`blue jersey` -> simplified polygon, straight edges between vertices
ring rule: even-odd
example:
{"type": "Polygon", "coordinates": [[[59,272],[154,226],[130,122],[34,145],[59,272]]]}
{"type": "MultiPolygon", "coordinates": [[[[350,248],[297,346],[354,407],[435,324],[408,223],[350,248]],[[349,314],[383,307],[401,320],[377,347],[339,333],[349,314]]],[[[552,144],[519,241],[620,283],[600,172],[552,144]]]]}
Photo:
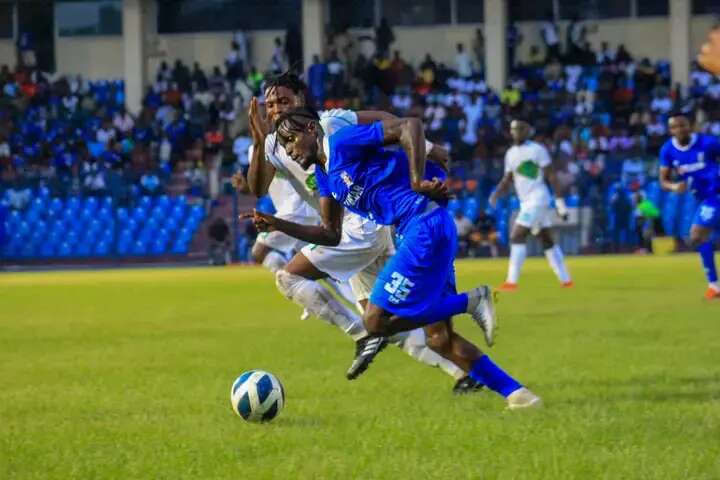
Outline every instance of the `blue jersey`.
{"type": "MultiPolygon", "coordinates": [[[[316,176],[320,195],[333,198],[349,210],[383,225],[395,225],[401,235],[409,220],[424,212],[428,206],[429,198],[413,191],[410,184],[409,161],[403,150],[383,148],[383,130],[381,121],[370,124],[346,126],[327,138],[326,147],[327,162],[325,170],[317,167],[316,176]]],[[[444,172],[436,165],[428,164],[426,170],[426,178],[437,177],[444,178],[444,172]]]]}
{"type": "Polygon", "coordinates": [[[702,134],[693,134],[689,144],[683,148],[673,138],[665,142],[660,151],[660,166],[674,169],[687,184],[688,188],[699,201],[712,200],[720,195],[720,144],[714,136],[702,134]]]}

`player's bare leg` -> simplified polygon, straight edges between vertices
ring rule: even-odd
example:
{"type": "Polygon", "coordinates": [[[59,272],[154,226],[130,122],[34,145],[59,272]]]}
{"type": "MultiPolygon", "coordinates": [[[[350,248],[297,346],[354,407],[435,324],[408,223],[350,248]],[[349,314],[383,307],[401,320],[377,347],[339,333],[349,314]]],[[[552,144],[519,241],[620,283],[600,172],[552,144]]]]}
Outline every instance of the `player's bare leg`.
{"type": "MultiPolygon", "coordinates": [[[[406,332],[400,332],[390,337],[388,341],[400,347],[409,355],[420,362],[432,367],[437,367],[456,380],[452,391],[457,394],[462,394],[480,391],[484,385],[468,376],[466,371],[448,359],[441,356],[431,349],[427,344],[427,338],[423,329],[419,328],[406,332]]],[[[363,313],[368,303],[368,299],[364,298],[358,300],[358,305],[363,313]]]]}
{"type": "MultiPolygon", "coordinates": [[[[424,327],[427,345],[435,352],[469,372],[470,377],[506,398],[509,409],[515,409],[537,407],[542,404],[541,399],[510,376],[496,365],[476,346],[454,331],[450,319],[443,321],[437,321],[424,327]]],[[[397,317],[370,303],[367,310],[373,313],[364,317],[369,332],[379,342],[386,338],[382,334],[418,325],[414,322],[397,317]]]]}
{"type": "Polygon", "coordinates": [[[709,300],[720,299],[720,286],[718,279],[714,258],[714,246],[711,237],[713,230],[703,226],[695,224],[691,226],[690,235],[690,246],[700,254],[703,266],[708,282],[708,287],[705,293],[704,297],[709,300]]]}
{"type": "Polygon", "coordinates": [[[505,291],[513,291],[517,290],[522,267],[527,255],[527,250],[526,241],[528,236],[532,231],[523,225],[515,224],[512,229],[510,241],[511,241],[510,256],[507,276],[505,282],[501,285],[500,290],[505,291]]]}
{"type": "Polygon", "coordinates": [[[542,244],[545,255],[553,271],[564,288],[571,288],[573,283],[566,266],[563,253],[559,246],[555,243],[551,229],[547,228],[540,229],[540,231],[538,236],[542,244]]]}

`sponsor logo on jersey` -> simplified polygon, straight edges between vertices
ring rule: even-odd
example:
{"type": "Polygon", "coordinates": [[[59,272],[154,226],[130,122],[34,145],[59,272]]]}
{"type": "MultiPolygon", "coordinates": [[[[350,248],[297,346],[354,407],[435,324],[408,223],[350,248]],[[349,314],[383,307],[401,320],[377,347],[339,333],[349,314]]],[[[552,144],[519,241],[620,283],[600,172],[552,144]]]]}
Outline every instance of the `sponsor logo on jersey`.
{"type": "Polygon", "coordinates": [[[317,179],[316,178],[315,173],[309,174],[305,181],[305,184],[308,190],[313,191],[313,192],[318,191],[317,179]]]}
{"type": "Polygon", "coordinates": [[[537,179],[539,175],[540,170],[538,165],[530,159],[524,161],[520,164],[516,170],[518,174],[530,179],[537,179]]]}

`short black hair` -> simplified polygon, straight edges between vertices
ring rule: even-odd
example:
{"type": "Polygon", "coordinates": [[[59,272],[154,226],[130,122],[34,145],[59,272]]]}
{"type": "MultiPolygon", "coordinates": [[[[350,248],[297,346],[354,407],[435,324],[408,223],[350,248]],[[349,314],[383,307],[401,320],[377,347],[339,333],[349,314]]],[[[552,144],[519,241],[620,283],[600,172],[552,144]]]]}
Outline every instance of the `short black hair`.
{"type": "Polygon", "coordinates": [[[287,71],[280,74],[270,77],[265,80],[264,91],[274,88],[283,87],[290,89],[294,94],[302,94],[304,95],[307,88],[306,84],[302,81],[298,75],[289,71],[287,71]]]}
{"type": "Polygon", "coordinates": [[[280,115],[275,124],[276,132],[283,123],[287,123],[288,130],[293,131],[301,131],[306,125],[312,121],[319,121],[319,114],[312,107],[305,106],[294,108],[280,115]]]}
{"type": "Polygon", "coordinates": [[[285,129],[289,132],[301,132],[311,121],[320,121],[319,114],[313,108],[306,106],[294,108],[280,115],[276,121],[274,126],[275,136],[275,144],[272,146],[274,151],[277,147],[280,127],[285,124],[285,129]]]}
{"type": "Polygon", "coordinates": [[[683,117],[689,120],[690,120],[690,116],[689,112],[684,111],[680,109],[675,109],[668,113],[668,120],[674,117],[683,117]]]}

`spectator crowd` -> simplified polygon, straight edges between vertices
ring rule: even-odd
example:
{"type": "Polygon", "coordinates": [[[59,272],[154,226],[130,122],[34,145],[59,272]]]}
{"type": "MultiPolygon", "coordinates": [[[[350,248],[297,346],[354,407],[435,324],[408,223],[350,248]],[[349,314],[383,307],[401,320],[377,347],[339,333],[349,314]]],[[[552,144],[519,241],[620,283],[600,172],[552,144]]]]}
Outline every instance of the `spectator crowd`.
{"type": "MultiPolygon", "coordinates": [[[[648,201],[642,192],[656,175],[658,147],[667,139],[666,119],[670,110],[681,109],[691,113],[699,130],[720,135],[720,81],[694,66],[689,88],[671,85],[669,62],[635,58],[624,46],[605,43],[595,52],[586,38],[590,27],[576,19],[567,26],[564,51],[560,41],[560,29],[550,18],[540,26],[544,45],[532,46],[525,62],[516,61],[515,50],[523,40],[514,24],[508,26],[509,81],[501,91],[493,91],[484,80],[484,37],[480,28],[469,44],[457,43],[452,66],[438,61],[429,53],[415,65],[394,48],[395,36],[391,26],[383,20],[372,35],[356,35],[345,27],[328,33],[326,56],[316,55],[304,71],[310,100],[317,108],[375,108],[424,119],[428,139],[446,145],[454,161],[451,184],[459,198],[474,198],[478,206],[473,218],[456,218],[464,250],[471,255],[483,250],[496,255],[496,225],[485,201],[503,173],[503,155],[509,144],[508,123],[515,115],[533,119],[535,138],[550,150],[559,179],[567,191],[596,212],[598,232],[607,226],[603,219],[615,208],[611,192],[625,191],[630,203],[617,206],[617,213],[632,216],[633,205],[648,201]]],[[[223,65],[205,71],[199,64],[161,63],[137,113],[126,112],[123,81],[89,81],[79,76],[54,76],[20,65],[12,72],[7,66],[0,68],[0,181],[12,208],[22,209],[26,190],[41,183],[57,195],[111,195],[120,205],[137,195],[184,194],[192,198],[213,200],[228,192],[222,179],[235,170],[248,168],[247,107],[252,96],[260,94],[264,76],[302,67],[299,30],[290,26],[284,39],[278,37],[271,57],[263,66],[250,60],[247,39],[243,32],[236,32],[223,65]]],[[[638,239],[647,248],[646,226],[638,229],[638,239]]]]}

